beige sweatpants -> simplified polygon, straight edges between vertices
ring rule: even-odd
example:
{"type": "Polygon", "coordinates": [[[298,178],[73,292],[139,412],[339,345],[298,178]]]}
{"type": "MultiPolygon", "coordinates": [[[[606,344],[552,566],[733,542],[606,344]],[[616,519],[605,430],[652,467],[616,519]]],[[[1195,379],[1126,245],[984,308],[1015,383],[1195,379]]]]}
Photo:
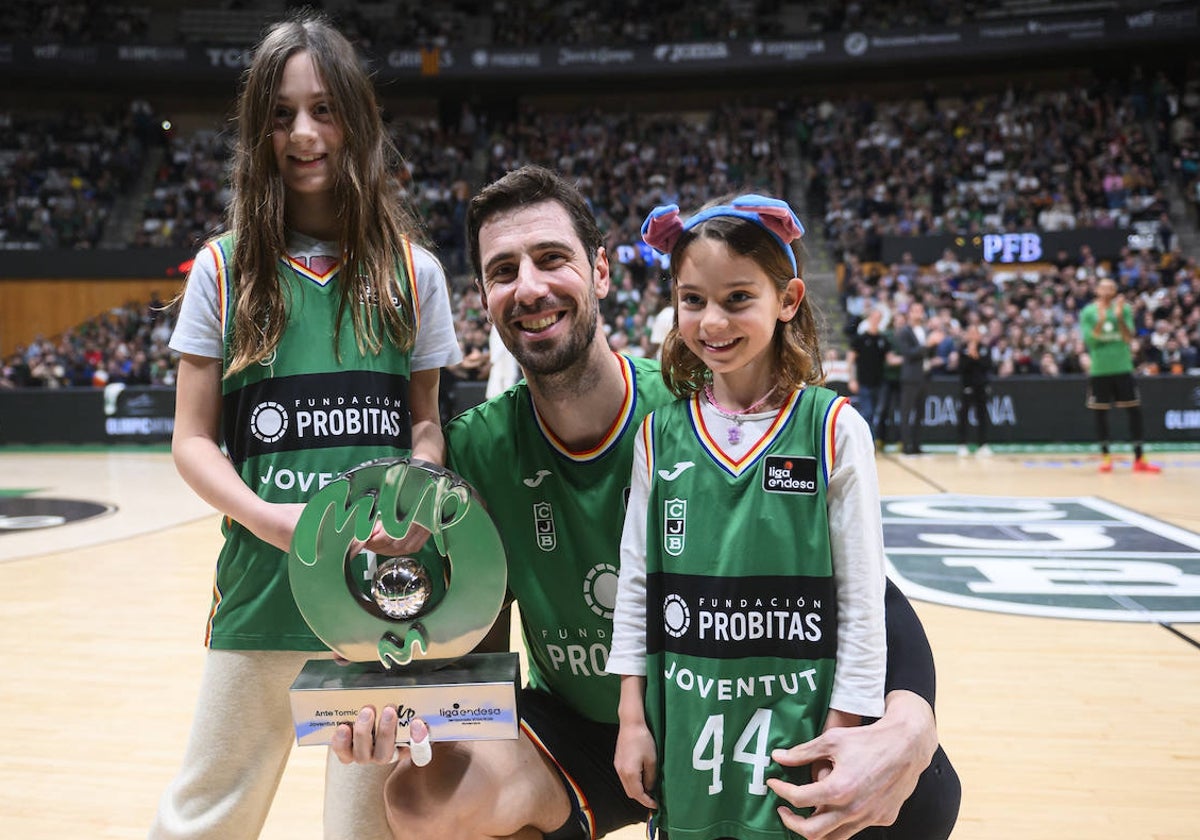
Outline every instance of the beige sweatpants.
{"type": "MultiPolygon", "coordinates": [[[[182,767],[161,797],[156,820],[149,833],[150,840],[255,840],[262,829],[296,736],[287,691],[305,662],[320,654],[288,651],[208,651],[196,712],[182,767]]],[[[384,812],[383,785],[392,767],[343,765],[330,752],[327,760],[323,831],[326,840],[392,840],[384,812]]]]}

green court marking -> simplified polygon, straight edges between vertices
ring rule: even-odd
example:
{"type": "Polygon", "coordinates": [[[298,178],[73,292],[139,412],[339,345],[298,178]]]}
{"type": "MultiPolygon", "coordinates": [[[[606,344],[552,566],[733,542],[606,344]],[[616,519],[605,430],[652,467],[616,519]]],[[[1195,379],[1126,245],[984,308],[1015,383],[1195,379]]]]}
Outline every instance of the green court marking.
{"type": "Polygon", "coordinates": [[[957,607],[1029,616],[1168,624],[1200,622],[1200,534],[1096,497],[1053,498],[986,496],[947,493],[921,496],[889,496],[882,499],[884,543],[892,577],[909,597],[957,607]]]}

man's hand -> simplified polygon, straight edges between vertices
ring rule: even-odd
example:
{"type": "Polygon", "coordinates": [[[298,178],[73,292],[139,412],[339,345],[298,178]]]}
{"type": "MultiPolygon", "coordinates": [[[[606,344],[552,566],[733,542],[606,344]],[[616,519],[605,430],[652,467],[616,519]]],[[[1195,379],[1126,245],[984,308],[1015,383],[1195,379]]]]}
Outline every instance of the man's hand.
{"type": "Polygon", "coordinates": [[[408,746],[412,763],[419,767],[427,765],[432,760],[432,748],[427,725],[419,718],[414,718],[410,724],[411,742],[407,745],[396,745],[398,722],[397,712],[393,706],[385,706],[379,717],[378,730],[374,726],[376,714],[373,707],[369,706],[362,708],[354,724],[342,724],[338,726],[330,743],[330,749],[343,764],[392,764],[400,759],[402,746],[408,746]]]}
{"type": "Polygon", "coordinates": [[[374,707],[367,706],[361,710],[353,725],[343,723],[337,727],[329,747],[343,764],[392,764],[397,758],[396,736],[398,724],[397,712],[393,706],[385,706],[379,717],[378,731],[375,726],[376,713],[374,707]]]}
{"type": "Polygon", "coordinates": [[[937,735],[932,710],[924,699],[908,691],[889,692],[885,716],[869,726],[830,729],[811,741],[786,750],[775,750],[771,758],[781,765],[796,766],[827,762],[833,767],[817,781],[804,785],[793,785],[778,779],[767,780],[772,790],[794,808],[815,808],[810,817],[802,817],[786,805],[777,809],[786,828],[811,840],[846,840],[866,827],[892,824],[937,749],[937,735]]]}

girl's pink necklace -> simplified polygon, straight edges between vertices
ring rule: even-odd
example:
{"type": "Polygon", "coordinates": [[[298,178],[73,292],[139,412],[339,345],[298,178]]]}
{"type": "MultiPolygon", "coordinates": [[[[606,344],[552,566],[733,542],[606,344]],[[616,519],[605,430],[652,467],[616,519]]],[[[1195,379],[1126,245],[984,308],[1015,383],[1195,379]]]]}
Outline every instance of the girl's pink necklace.
{"type": "Polygon", "coordinates": [[[740,428],[745,419],[745,416],[753,413],[765,404],[776,391],[779,385],[774,385],[759,399],[745,409],[737,410],[730,409],[722,405],[715,399],[712,384],[708,382],[703,388],[705,397],[717,414],[726,419],[732,421],[734,425],[728,426],[727,437],[730,445],[736,445],[741,442],[742,436],[740,428]]]}

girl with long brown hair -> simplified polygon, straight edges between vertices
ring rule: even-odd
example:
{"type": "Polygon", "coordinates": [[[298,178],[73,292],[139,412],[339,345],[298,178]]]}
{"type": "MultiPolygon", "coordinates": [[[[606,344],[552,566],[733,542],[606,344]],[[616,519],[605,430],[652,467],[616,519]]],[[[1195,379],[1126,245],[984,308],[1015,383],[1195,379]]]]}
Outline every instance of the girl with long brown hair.
{"type": "MultiPolygon", "coordinates": [[[[372,85],[351,43],[319,17],[300,16],[272,26],[256,49],[240,93],[227,232],[207,242],[191,269],[171,347],[181,353],[172,451],[180,474],[198,494],[226,516],[205,637],[208,651],[198,707],[182,769],[162,797],[151,838],[226,838],[258,836],[295,738],[287,690],[307,659],[332,655],[308,627],[293,600],[287,574],[287,550],[304,501],[333,477],[372,458],[407,455],[441,464],[444,456],[438,405],[439,369],[462,358],[453,330],[444,275],[438,261],[419,245],[416,219],[402,204],[392,175],[398,160],[381,120],[372,85]]],[[[326,838],[390,838],[383,812],[382,783],[388,768],[347,766],[329,762],[324,829],[326,838]]],[[[380,535],[367,546],[390,555],[406,553],[410,542],[380,535]]]]}

